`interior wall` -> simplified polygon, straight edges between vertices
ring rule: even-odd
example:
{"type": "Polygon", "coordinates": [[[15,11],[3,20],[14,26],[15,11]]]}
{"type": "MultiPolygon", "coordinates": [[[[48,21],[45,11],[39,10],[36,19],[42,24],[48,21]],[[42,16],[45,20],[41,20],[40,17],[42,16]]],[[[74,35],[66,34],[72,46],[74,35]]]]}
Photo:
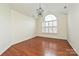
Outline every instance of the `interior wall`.
{"type": "Polygon", "coordinates": [[[70,9],[70,11],[68,17],[68,30],[69,28],[68,32],[69,31],[68,35],[69,33],[68,37],[68,41],[69,41],[71,45],[78,54],[79,56],[79,32],[78,34],[79,28],[79,4],[73,4],[70,9]]]}
{"type": "Polygon", "coordinates": [[[11,27],[12,31],[12,34],[13,38],[12,39],[12,43],[14,43],[17,42],[15,43],[20,42],[27,39],[31,38],[35,36],[35,19],[31,17],[25,15],[15,10],[12,10],[11,8],[11,12],[12,24],[12,29],[11,27]]]}
{"type": "Polygon", "coordinates": [[[66,39],[67,39],[67,15],[63,13],[54,13],[54,14],[57,18],[57,22],[58,24],[57,29],[58,29],[58,33],[46,34],[48,33],[42,33],[42,22],[44,19],[44,17],[39,17],[36,22],[37,26],[36,25],[37,29],[37,36],[41,36],[46,37],[53,38],[66,39]]]}
{"type": "Polygon", "coordinates": [[[6,50],[12,45],[16,43],[18,43],[22,41],[26,40],[30,38],[35,37],[35,19],[32,17],[30,17],[19,12],[12,9],[11,10],[8,4],[0,4],[0,54],[1,54],[6,50]]]}
{"type": "Polygon", "coordinates": [[[8,4],[0,4],[0,54],[4,51],[5,51],[6,48],[10,46],[11,38],[12,40],[12,36],[11,33],[12,35],[11,30],[11,21],[10,14],[10,10],[8,6],[8,4]]]}

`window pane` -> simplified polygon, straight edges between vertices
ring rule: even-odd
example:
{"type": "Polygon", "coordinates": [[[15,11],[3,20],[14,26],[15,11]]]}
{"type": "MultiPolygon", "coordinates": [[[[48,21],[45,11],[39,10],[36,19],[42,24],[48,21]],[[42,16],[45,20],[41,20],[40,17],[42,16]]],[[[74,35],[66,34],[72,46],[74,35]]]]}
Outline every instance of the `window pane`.
{"type": "Polygon", "coordinates": [[[45,26],[48,26],[48,22],[45,22],[45,26]]]}
{"type": "Polygon", "coordinates": [[[49,33],[52,33],[53,31],[53,29],[51,28],[49,28],[49,33]]]}
{"type": "Polygon", "coordinates": [[[48,33],[48,28],[45,28],[45,32],[48,33]]]}
{"type": "Polygon", "coordinates": [[[53,24],[53,22],[49,22],[49,26],[52,26],[53,24]]]}
{"type": "Polygon", "coordinates": [[[57,26],[57,21],[53,21],[53,26],[57,26]]]}
{"type": "Polygon", "coordinates": [[[45,18],[45,21],[49,21],[56,20],[56,17],[54,15],[50,14],[51,15],[47,15],[45,18]]]}
{"type": "Polygon", "coordinates": [[[53,33],[57,33],[57,27],[54,27],[53,29],[53,33]]]}
{"type": "Polygon", "coordinates": [[[55,16],[55,15],[50,14],[46,16],[44,20],[46,21],[42,22],[42,32],[47,33],[57,33],[57,20],[55,16]]]}

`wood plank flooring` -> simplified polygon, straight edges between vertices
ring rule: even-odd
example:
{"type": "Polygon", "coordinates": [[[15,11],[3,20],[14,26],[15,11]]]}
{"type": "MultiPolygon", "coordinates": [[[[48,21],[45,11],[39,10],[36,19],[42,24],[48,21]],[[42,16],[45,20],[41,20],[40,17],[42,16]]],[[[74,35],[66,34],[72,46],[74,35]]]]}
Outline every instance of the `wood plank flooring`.
{"type": "Polygon", "coordinates": [[[67,40],[64,40],[52,38],[38,37],[34,37],[34,38],[21,42],[12,46],[1,55],[2,56],[77,56],[76,52],[74,51],[70,45],[67,40]]]}

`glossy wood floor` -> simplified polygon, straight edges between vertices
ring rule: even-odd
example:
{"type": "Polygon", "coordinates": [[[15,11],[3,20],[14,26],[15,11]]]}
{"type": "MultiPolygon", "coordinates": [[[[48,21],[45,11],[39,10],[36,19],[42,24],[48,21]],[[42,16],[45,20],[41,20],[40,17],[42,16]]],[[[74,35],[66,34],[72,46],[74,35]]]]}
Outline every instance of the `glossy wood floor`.
{"type": "Polygon", "coordinates": [[[34,37],[34,38],[21,42],[12,46],[6,51],[1,55],[4,56],[77,56],[77,55],[70,45],[66,40],[57,39],[53,38],[52,40],[52,38],[38,37],[34,37]]]}

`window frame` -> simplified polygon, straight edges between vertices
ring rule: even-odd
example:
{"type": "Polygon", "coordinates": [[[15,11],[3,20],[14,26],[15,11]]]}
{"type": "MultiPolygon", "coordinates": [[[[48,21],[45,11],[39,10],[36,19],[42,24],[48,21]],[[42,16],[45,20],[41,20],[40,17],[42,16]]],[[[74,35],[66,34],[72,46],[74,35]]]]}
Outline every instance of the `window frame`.
{"type": "MultiPolygon", "coordinates": [[[[56,16],[54,15],[56,18],[56,20],[46,21],[45,22],[45,18],[47,15],[44,17],[44,21],[42,21],[42,34],[43,33],[53,34],[54,32],[54,34],[58,33],[58,21],[56,16]],[[53,26],[53,22],[56,21],[57,23],[57,25],[55,26],[53,26]],[[48,22],[48,27],[45,25],[43,25],[43,23],[45,23],[48,22]],[[49,22],[52,22],[52,26],[49,26],[49,22]],[[56,28],[56,32],[53,31],[53,28],[56,28]],[[50,32],[49,28],[52,28],[52,32],[50,32]],[[46,29],[43,28],[48,28],[48,33],[47,31],[46,33],[46,29]]],[[[53,15],[52,13],[51,15],[53,15]]],[[[50,14],[49,13],[49,15],[50,15],[50,14]]]]}

